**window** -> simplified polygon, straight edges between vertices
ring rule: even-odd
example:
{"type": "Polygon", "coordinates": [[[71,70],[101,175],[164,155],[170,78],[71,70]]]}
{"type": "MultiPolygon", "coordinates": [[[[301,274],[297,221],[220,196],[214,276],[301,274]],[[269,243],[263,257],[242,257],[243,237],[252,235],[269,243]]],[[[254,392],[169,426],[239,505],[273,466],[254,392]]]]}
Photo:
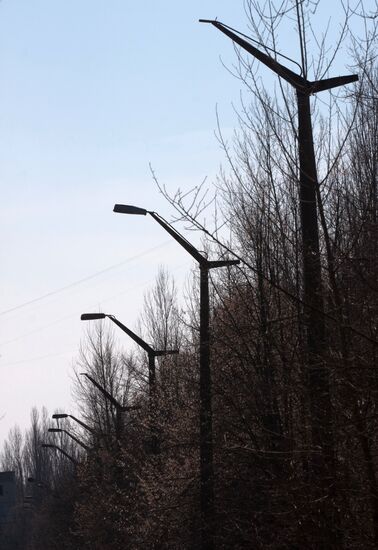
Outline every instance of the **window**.
{"type": "Polygon", "coordinates": [[[3,485],[0,485],[0,496],[4,495],[3,494],[3,485]]]}

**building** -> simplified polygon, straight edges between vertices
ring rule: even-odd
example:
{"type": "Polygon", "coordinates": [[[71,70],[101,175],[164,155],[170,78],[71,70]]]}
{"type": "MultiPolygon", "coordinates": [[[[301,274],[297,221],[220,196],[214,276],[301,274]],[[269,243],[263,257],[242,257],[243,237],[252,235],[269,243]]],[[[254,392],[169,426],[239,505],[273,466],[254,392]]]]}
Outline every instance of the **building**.
{"type": "Polygon", "coordinates": [[[16,505],[16,481],[15,472],[11,471],[9,472],[0,472],[0,526],[1,526],[10,522],[12,508],[16,505]]]}

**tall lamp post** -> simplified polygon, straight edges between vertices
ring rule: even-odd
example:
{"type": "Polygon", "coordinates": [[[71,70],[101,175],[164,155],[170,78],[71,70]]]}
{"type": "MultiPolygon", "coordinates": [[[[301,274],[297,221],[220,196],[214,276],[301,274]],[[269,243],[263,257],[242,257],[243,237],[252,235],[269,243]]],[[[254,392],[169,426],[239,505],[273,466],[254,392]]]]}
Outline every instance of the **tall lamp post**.
{"type": "Polygon", "coordinates": [[[52,415],[52,418],[58,420],[60,419],[71,418],[86,430],[90,432],[91,434],[96,435],[96,433],[94,429],[89,426],[81,420],[70,414],[62,413],[56,413],[52,415]]]}
{"type": "MultiPolygon", "coordinates": [[[[92,435],[96,446],[100,446],[100,441],[103,436],[104,435],[100,433],[81,420],[74,416],[70,414],[64,413],[56,413],[52,415],[52,418],[56,420],[69,418],[73,420],[92,435]]],[[[59,422],[58,425],[59,427],[59,422]]]]}
{"type": "Polygon", "coordinates": [[[90,320],[98,320],[108,318],[114,323],[143,349],[148,353],[148,360],[150,407],[150,416],[152,439],[151,451],[156,455],[159,451],[159,442],[157,434],[155,414],[156,402],[156,364],[155,366],[156,357],[175,354],[179,353],[179,350],[156,350],[153,348],[139,336],[121,322],[113,315],[102,313],[85,313],[81,315],[81,320],[87,321],[90,320]]]}
{"type": "Polygon", "coordinates": [[[212,550],[214,546],[214,475],[213,460],[211,382],[210,357],[210,337],[209,318],[210,314],[209,295],[209,269],[239,264],[239,260],[226,260],[210,261],[202,254],[171,225],[155,212],[129,205],[116,204],[113,212],[136,215],[149,215],[161,226],[194,258],[199,265],[200,271],[200,488],[201,510],[201,549],[212,550]]]}
{"type": "Polygon", "coordinates": [[[138,406],[124,406],[119,403],[115,398],[92,377],[86,373],[80,373],[80,375],[85,376],[105,397],[107,399],[112,403],[116,410],[116,438],[118,442],[122,432],[122,413],[127,411],[134,410],[141,408],[138,406]]]}
{"type": "MultiPolygon", "coordinates": [[[[292,86],[296,90],[298,115],[298,140],[300,177],[299,188],[302,246],[305,316],[307,335],[308,363],[308,382],[312,416],[312,436],[314,446],[323,450],[321,462],[315,452],[312,461],[312,472],[314,485],[322,484],[324,492],[327,492],[334,473],[334,447],[332,430],[330,388],[329,372],[322,358],[326,339],[322,285],[321,263],[317,209],[317,199],[319,191],[313,137],[310,103],[310,95],[354,82],[358,80],[357,74],[311,81],[285,67],[275,59],[256,48],[236,31],[216,20],[208,20],[200,19],[200,22],[211,24],[292,86]]],[[[333,527],[325,524],[322,517],[325,532],[334,532],[333,527]]],[[[324,501],[324,494],[318,499],[324,501]]]]}
{"type": "Polygon", "coordinates": [[[64,433],[70,437],[72,439],[80,446],[86,450],[87,452],[91,450],[91,448],[85,444],[68,431],[64,429],[56,428],[49,428],[48,431],[50,433],[64,433]]]}
{"type": "Polygon", "coordinates": [[[179,350],[156,350],[122,323],[113,315],[102,313],[85,313],[81,315],[81,320],[97,320],[107,318],[111,320],[114,323],[143,349],[147,352],[148,356],[149,372],[149,385],[150,397],[153,398],[156,392],[156,370],[155,361],[156,357],[175,354],[179,353],[179,350]]]}
{"type": "Polygon", "coordinates": [[[50,444],[42,443],[41,446],[43,448],[49,448],[57,450],[73,463],[73,464],[78,465],[78,463],[76,459],[75,459],[70,455],[66,452],[60,447],[54,444],[50,444]]]}

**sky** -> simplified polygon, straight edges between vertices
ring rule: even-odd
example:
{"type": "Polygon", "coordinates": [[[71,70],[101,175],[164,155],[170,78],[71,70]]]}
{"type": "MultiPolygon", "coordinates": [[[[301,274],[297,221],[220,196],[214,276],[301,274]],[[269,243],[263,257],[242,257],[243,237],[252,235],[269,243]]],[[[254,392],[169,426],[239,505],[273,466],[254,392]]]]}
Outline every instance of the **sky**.
{"type": "MultiPolygon", "coordinates": [[[[237,122],[233,104],[238,103],[241,83],[224,68],[236,62],[232,43],[212,27],[198,23],[199,18],[217,19],[245,32],[248,28],[242,0],[192,0],[188,3],[169,0],[134,2],[127,0],[2,0],[0,7],[0,187],[1,191],[0,218],[0,447],[10,428],[17,424],[23,429],[28,427],[31,408],[46,406],[51,413],[58,408],[74,414],[76,408],[71,396],[72,372],[86,330],[79,314],[89,311],[104,311],[115,315],[135,331],[145,292],[152,286],[159,266],[164,264],[182,287],[193,265],[189,257],[151,218],[118,216],[112,212],[114,203],[134,204],[154,210],[171,220],[172,208],[160,193],[150,173],[150,163],[161,181],[172,193],[178,188],[186,191],[205,180],[213,181],[225,159],[214,134],[218,109],[223,133],[230,137],[237,122]]],[[[201,235],[190,233],[188,238],[198,245],[201,235]]],[[[118,340],[125,350],[130,342],[118,340]]]]}

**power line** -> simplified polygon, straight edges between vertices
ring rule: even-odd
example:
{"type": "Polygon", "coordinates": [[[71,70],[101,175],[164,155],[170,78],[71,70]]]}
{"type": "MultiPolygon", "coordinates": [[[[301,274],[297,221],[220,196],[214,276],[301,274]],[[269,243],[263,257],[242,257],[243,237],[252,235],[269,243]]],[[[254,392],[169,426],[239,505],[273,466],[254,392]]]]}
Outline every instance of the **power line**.
{"type": "MultiPolygon", "coordinates": [[[[16,342],[36,333],[40,332],[49,328],[64,321],[78,317],[79,314],[76,311],[74,314],[70,314],[55,320],[47,324],[20,335],[18,335],[14,338],[7,340],[3,342],[0,342],[0,346],[4,346],[16,342]]],[[[125,294],[129,293],[142,286],[145,286],[153,281],[155,279],[150,279],[147,281],[145,281],[131,287],[124,291],[114,294],[103,299],[98,301],[100,304],[114,299],[125,294]]],[[[188,264],[188,262],[183,263],[185,264],[181,264],[172,270],[170,271],[174,272],[180,269],[188,264]]],[[[93,307],[97,306],[88,306],[86,309],[93,307]]]]}
{"type": "Polygon", "coordinates": [[[1,365],[1,368],[15,365],[22,364],[34,361],[47,359],[50,358],[56,357],[73,353],[75,352],[71,350],[72,351],[66,351],[57,353],[49,354],[42,356],[34,357],[26,359],[16,361],[7,363],[1,365]]]}
{"type": "Polygon", "coordinates": [[[6,310],[0,312],[0,316],[2,316],[17,310],[28,306],[52,296],[79,285],[112,270],[122,266],[128,263],[147,255],[156,250],[162,248],[166,246],[172,242],[171,240],[168,240],[163,243],[155,247],[151,248],[144,252],[127,259],[121,262],[108,267],[93,274],[57,289],[49,292],[36,298],[30,300],[6,310]]]}

